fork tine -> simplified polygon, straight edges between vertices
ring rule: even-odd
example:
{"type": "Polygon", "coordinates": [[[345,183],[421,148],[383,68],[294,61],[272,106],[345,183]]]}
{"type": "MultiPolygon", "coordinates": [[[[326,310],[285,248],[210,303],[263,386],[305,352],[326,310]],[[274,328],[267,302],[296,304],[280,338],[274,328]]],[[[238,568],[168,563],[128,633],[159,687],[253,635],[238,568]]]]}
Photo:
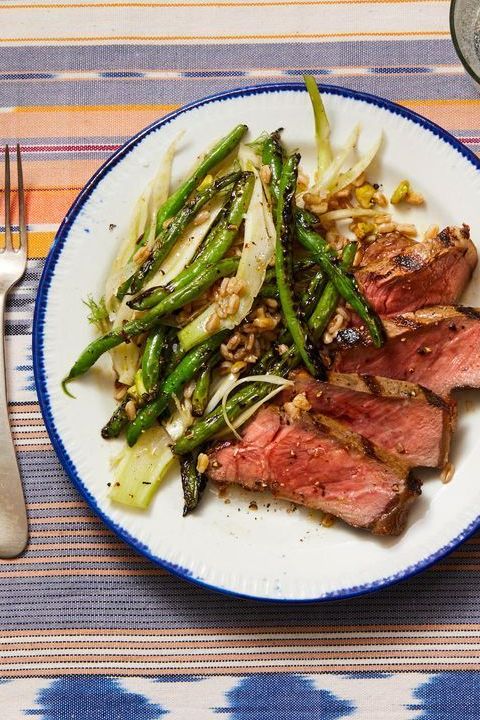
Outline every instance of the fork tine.
{"type": "Polygon", "coordinates": [[[7,144],[5,147],[5,195],[4,199],[5,203],[5,250],[12,250],[12,241],[10,217],[10,162],[9,147],[7,144]]]}
{"type": "Polygon", "coordinates": [[[17,164],[18,186],[18,197],[19,219],[19,249],[26,253],[27,251],[27,233],[25,219],[25,202],[23,178],[23,172],[20,148],[19,144],[17,142],[16,149],[17,164]]]}

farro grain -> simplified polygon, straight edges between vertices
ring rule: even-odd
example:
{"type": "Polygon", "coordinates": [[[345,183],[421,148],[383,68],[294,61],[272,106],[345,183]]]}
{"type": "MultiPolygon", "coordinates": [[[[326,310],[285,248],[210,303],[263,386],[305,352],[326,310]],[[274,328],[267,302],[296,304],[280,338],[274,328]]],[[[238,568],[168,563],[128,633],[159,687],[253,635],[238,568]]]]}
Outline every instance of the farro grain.
{"type": "Polygon", "coordinates": [[[217,313],[213,312],[206,324],[206,330],[209,332],[214,332],[219,329],[220,325],[220,319],[217,313]]]}
{"type": "Polygon", "coordinates": [[[424,201],[424,196],[420,193],[413,191],[409,191],[405,197],[405,200],[408,204],[418,206],[424,204],[425,200],[424,201]]]}
{"type": "Polygon", "coordinates": [[[203,453],[199,453],[197,460],[197,463],[196,468],[198,472],[202,474],[205,473],[208,467],[209,463],[209,457],[207,454],[203,453]]]}
{"type": "Polygon", "coordinates": [[[377,232],[381,234],[385,234],[390,233],[395,231],[396,227],[395,223],[390,222],[390,223],[385,222],[377,226],[377,232]]]}
{"type": "Polygon", "coordinates": [[[269,165],[262,165],[260,172],[260,177],[263,183],[268,184],[270,183],[271,177],[272,176],[271,169],[269,165]]]}
{"type": "Polygon", "coordinates": [[[134,400],[130,400],[126,403],[125,408],[125,412],[129,420],[129,421],[133,421],[135,419],[136,415],[136,406],[134,400]]]}
{"type": "Polygon", "coordinates": [[[236,294],[231,294],[229,297],[227,305],[227,311],[228,315],[232,315],[238,310],[240,303],[240,299],[238,295],[236,294]]]}
{"type": "Polygon", "coordinates": [[[455,471],[455,467],[452,463],[448,462],[444,467],[441,474],[441,479],[442,483],[446,484],[450,482],[453,477],[455,471]]]}
{"type": "Polygon", "coordinates": [[[415,237],[417,234],[417,229],[415,225],[414,224],[410,224],[400,223],[401,224],[397,224],[396,228],[398,232],[409,237],[415,237]]]}

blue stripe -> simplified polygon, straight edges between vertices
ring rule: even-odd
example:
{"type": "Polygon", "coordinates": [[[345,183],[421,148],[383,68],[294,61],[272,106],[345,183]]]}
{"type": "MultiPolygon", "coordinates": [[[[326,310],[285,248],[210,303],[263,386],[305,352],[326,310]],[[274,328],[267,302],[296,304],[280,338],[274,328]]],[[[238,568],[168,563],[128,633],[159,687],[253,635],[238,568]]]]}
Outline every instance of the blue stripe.
{"type": "MultiPolygon", "coordinates": [[[[77,106],[81,87],[82,104],[88,106],[130,104],[148,104],[157,105],[162,103],[181,104],[195,100],[199,93],[197,72],[195,77],[183,76],[176,79],[112,78],[101,78],[80,84],[74,80],[57,81],[43,84],[27,81],[18,85],[14,83],[3,83],[0,103],[4,106],[58,105],[60,95],[64,104],[77,106]]],[[[473,90],[470,78],[465,74],[455,77],[453,84],[451,77],[430,73],[404,74],[386,74],[382,72],[350,76],[335,76],[335,83],[339,86],[358,91],[380,95],[394,101],[399,98],[442,98],[471,99],[473,90]]],[[[207,74],[203,75],[202,92],[212,94],[245,86],[245,78],[241,75],[207,74]]],[[[272,82],[289,83],[289,78],[297,75],[297,71],[283,72],[277,77],[272,78],[272,82]]],[[[316,78],[325,77],[326,73],[317,71],[316,78]]],[[[116,132],[113,125],[112,133],[116,132]]]]}
{"type": "Polygon", "coordinates": [[[370,72],[378,74],[422,74],[431,73],[432,69],[428,67],[373,67],[368,69],[370,72]]]}
{"type": "Polygon", "coordinates": [[[58,72],[63,70],[110,71],[114,68],[124,68],[130,71],[166,69],[175,70],[194,70],[231,69],[232,65],[245,70],[252,68],[291,67],[300,68],[348,66],[361,66],[374,67],[382,58],[382,66],[387,60],[390,65],[406,66],[406,58],[418,58],[431,64],[460,64],[450,39],[416,40],[374,41],[279,42],[273,43],[243,43],[157,45],[113,44],[107,48],[103,45],[73,46],[0,47],[0,66],[3,71],[22,72],[40,68],[44,71],[58,72]]]}

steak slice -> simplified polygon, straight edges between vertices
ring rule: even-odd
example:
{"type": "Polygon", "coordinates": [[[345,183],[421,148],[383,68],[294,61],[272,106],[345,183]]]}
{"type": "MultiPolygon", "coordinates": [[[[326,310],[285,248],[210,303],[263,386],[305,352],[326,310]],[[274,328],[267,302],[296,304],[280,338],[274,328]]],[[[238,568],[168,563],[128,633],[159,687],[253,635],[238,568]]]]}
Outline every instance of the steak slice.
{"type": "Polygon", "coordinates": [[[480,310],[459,306],[437,306],[390,318],[389,338],[381,349],[355,344],[349,349],[340,349],[335,356],[332,369],[339,372],[378,375],[413,382],[425,386],[441,396],[446,396],[455,388],[480,388],[480,310]]]}
{"type": "Polygon", "coordinates": [[[277,497],[334,515],[354,527],[363,528],[380,535],[397,535],[404,529],[409,507],[420,491],[420,484],[410,473],[405,464],[339,423],[325,416],[304,413],[298,421],[293,421],[277,407],[268,406],[262,408],[245,428],[242,440],[229,441],[212,448],[207,473],[211,479],[222,484],[235,483],[252,490],[269,490],[277,497]]]}
{"type": "Polygon", "coordinates": [[[381,236],[367,247],[359,267],[355,272],[355,277],[362,292],[376,311],[381,315],[403,312],[441,303],[447,305],[457,303],[468,282],[477,263],[477,252],[470,238],[468,225],[460,227],[446,227],[434,239],[418,242],[397,233],[381,236]]]}
{"type": "Polygon", "coordinates": [[[343,423],[349,428],[394,455],[398,455],[411,467],[441,467],[447,462],[451,436],[455,420],[455,403],[451,400],[446,400],[416,384],[386,378],[354,374],[329,373],[328,382],[315,381],[306,371],[299,371],[293,376],[294,386],[286,390],[284,395],[290,399],[297,394],[304,393],[314,413],[320,413],[343,423]]]}

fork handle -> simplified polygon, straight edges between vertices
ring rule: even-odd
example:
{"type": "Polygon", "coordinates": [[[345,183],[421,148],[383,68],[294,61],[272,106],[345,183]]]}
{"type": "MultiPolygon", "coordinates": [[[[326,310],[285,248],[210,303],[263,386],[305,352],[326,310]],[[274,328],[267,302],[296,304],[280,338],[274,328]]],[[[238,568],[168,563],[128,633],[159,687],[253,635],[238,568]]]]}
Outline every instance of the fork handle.
{"type": "Polygon", "coordinates": [[[0,558],[10,558],[15,557],[23,551],[27,543],[28,537],[28,527],[26,509],[22,485],[9,421],[6,380],[4,332],[5,294],[0,294],[0,558]]]}

